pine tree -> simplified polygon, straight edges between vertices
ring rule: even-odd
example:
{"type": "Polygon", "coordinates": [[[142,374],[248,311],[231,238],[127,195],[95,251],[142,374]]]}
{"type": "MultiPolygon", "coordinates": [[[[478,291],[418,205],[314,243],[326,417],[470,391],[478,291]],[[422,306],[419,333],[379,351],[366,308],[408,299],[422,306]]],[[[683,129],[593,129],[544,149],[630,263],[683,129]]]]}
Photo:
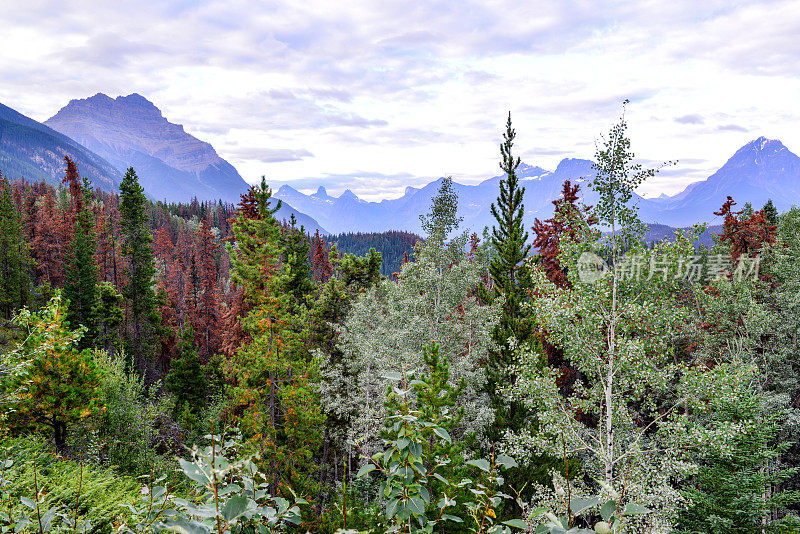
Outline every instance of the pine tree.
{"type": "Polygon", "coordinates": [[[765,204],[760,211],[762,212],[769,223],[773,225],[777,225],[779,221],[779,214],[777,209],[774,205],[771,199],[769,199],[765,204]]]}
{"type": "Polygon", "coordinates": [[[302,305],[315,287],[311,279],[311,267],[309,263],[309,243],[303,227],[296,229],[296,220],[293,213],[290,219],[290,226],[284,230],[282,240],[282,259],[284,267],[284,273],[286,284],[282,291],[293,296],[294,300],[294,306],[302,305]]]}
{"type": "Polygon", "coordinates": [[[194,333],[190,325],[181,331],[177,357],[172,360],[169,372],[166,377],[164,382],[166,389],[176,397],[176,413],[180,415],[189,414],[198,415],[203,407],[203,402],[206,396],[206,389],[207,385],[203,368],[194,343],[194,333]]]}
{"type": "Polygon", "coordinates": [[[698,472],[682,491],[691,505],[680,514],[674,534],[712,534],[732,532],[747,534],[758,534],[764,532],[792,532],[796,530],[779,528],[787,522],[774,520],[784,515],[789,507],[800,503],[800,492],[782,490],[782,483],[798,472],[798,468],[787,468],[780,465],[780,457],[791,445],[780,437],[780,413],[764,409],[757,393],[748,390],[738,398],[733,398],[714,413],[715,419],[741,425],[742,431],[734,437],[730,449],[714,449],[703,458],[698,472]]]}
{"type": "Polygon", "coordinates": [[[111,282],[101,282],[96,287],[97,297],[93,314],[96,321],[97,333],[97,346],[112,355],[121,348],[120,328],[124,319],[124,314],[122,309],[123,298],[111,282]]]}
{"type": "Polygon", "coordinates": [[[327,283],[333,273],[333,269],[329,259],[325,239],[321,237],[317,228],[313,241],[313,255],[312,262],[313,280],[322,284],[327,283]]]}
{"type": "Polygon", "coordinates": [[[10,183],[0,173],[0,317],[10,319],[14,310],[23,306],[28,302],[30,290],[30,277],[29,272],[32,265],[28,245],[24,239],[21,217],[12,198],[12,189],[10,183]]]}
{"type": "MultiPolygon", "coordinates": [[[[96,239],[92,214],[89,201],[91,200],[91,184],[86,178],[82,188],[77,190],[72,199],[75,206],[73,238],[68,249],[63,295],[68,301],[66,318],[73,329],[80,325],[85,326],[87,330],[78,345],[80,349],[89,348],[95,344],[97,336],[97,319],[94,313],[97,305],[97,271],[95,263],[96,247],[96,239]]],[[[77,167],[68,159],[68,175],[72,173],[77,174],[77,167]]]]}
{"type": "Polygon", "coordinates": [[[155,344],[157,340],[157,325],[156,296],[153,284],[155,265],[151,244],[153,237],[148,227],[147,200],[133,168],[129,168],[124,177],[120,187],[120,224],[124,238],[122,252],[126,259],[126,282],[123,291],[127,306],[126,343],[127,355],[131,363],[135,364],[141,372],[145,372],[148,360],[155,355],[155,344]]]}
{"type": "Polygon", "coordinates": [[[46,307],[38,313],[31,313],[24,309],[15,319],[16,324],[27,332],[27,337],[14,354],[18,361],[11,362],[25,369],[9,384],[3,384],[4,394],[11,393],[0,397],[17,399],[11,414],[11,425],[19,429],[34,429],[47,428],[52,431],[57,453],[64,454],[70,428],[101,410],[99,395],[99,374],[88,350],[78,351],[76,346],[85,328],[80,327],[75,331],[68,329],[65,323],[65,306],[58,292],[46,307]]]}
{"type": "Polygon", "coordinates": [[[491,211],[497,223],[492,230],[491,243],[494,253],[489,269],[492,282],[492,289],[481,288],[480,295],[483,300],[492,301],[499,296],[503,298],[502,312],[499,323],[492,332],[492,337],[497,346],[490,354],[487,364],[487,389],[495,415],[495,421],[489,433],[490,440],[499,440],[506,429],[518,429],[523,425],[526,415],[521,404],[508,401],[502,389],[514,383],[514,377],[509,371],[515,360],[514,342],[524,347],[531,345],[533,337],[533,326],[528,312],[523,309],[523,303],[527,300],[531,284],[530,274],[525,263],[532,246],[527,243],[528,234],[524,229],[524,208],[523,199],[525,188],[520,186],[516,172],[521,160],[513,156],[512,150],[516,134],[509,114],[501,150],[502,161],[499,166],[507,175],[500,183],[500,194],[496,203],[492,203],[491,211]]]}
{"type": "Polygon", "coordinates": [[[206,360],[219,349],[220,344],[218,327],[219,311],[216,257],[219,246],[207,220],[205,218],[198,229],[194,255],[198,273],[196,289],[200,292],[196,303],[195,328],[202,355],[206,360]]]}
{"type": "Polygon", "coordinates": [[[567,289],[571,287],[568,276],[562,268],[558,260],[560,239],[567,237],[575,242],[579,237],[577,233],[587,225],[596,223],[589,214],[590,207],[578,205],[580,184],[572,185],[568,179],[562,185],[562,196],[552,202],[554,206],[554,213],[553,217],[542,222],[537,218],[534,222],[533,230],[536,235],[533,244],[539,255],[539,264],[550,280],[559,287],[567,289]]]}
{"type": "MultiPolygon", "coordinates": [[[[290,481],[291,487],[310,493],[315,485],[313,457],[321,446],[323,418],[319,404],[319,396],[311,381],[316,375],[316,364],[309,352],[307,327],[303,316],[297,314],[296,298],[292,291],[298,289],[300,267],[292,257],[296,253],[282,248],[281,227],[272,215],[280,206],[271,207],[271,191],[262,177],[261,187],[252,191],[257,201],[257,218],[250,218],[242,211],[234,224],[235,245],[229,242],[228,249],[231,255],[231,280],[241,287],[243,303],[249,311],[240,310],[242,328],[250,337],[231,358],[229,376],[234,385],[230,390],[233,410],[243,414],[239,422],[248,439],[263,451],[272,495],[278,490],[279,479],[290,481]]],[[[306,249],[302,259],[306,262],[304,277],[310,284],[306,249]]]]}

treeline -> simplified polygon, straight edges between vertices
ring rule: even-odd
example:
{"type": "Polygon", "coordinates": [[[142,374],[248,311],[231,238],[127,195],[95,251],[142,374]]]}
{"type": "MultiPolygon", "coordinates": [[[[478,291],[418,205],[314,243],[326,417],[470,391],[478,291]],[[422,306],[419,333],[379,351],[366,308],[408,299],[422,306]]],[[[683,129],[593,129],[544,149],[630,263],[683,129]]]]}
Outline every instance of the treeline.
{"type": "Polygon", "coordinates": [[[615,124],[595,154],[597,206],[582,206],[579,185],[566,182],[551,217],[526,230],[510,115],[501,147],[502,180],[492,210],[496,223],[484,240],[461,231],[453,183],[446,179],[421,220],[424,240],[403,232],[386,236],[398,254],[414,247],[395,272],[381,275],[382,255],[372,248],[362,255],[344,253],[345,243],[381,242],[379,235],[326,238],[274,219],[280,205],[263,179],[235,208],[219,204],[164,205],[147,202],[133,168],[126,174],[118,196],[95,192],[69,159],[62,188],[0,180],[0,270],[3,356],[0,365],[1,440],[9,454],[0,473],[0,524],[8,531],[247,532],[648,533],[797,532],[800,480],[797,469],[800,384],[796,363],[800,289],[800,210],[777,214],[772,207],[736,209],[732,198],[716,213],[725,220],[712,248],[693,249],[702,226],[650,246],[631,200],[635,188],[656,172],[634,165],[624,119],[615,124]],[[142,475],[148,480],[139,499],[131,489],[142,475]],[[111,479],[118,490],[114,498],[101,490],[111,479]],[[127,504],[111,512],[111,498],[127,504]]]}
{"type": "Polygon", "coordinates": [[[381,252],[383,261],[381,265],[381,275],[390,276],[394,273],[399,272],[403,263],[408,261],[412,257],[415,245],[421,238],[415,234],[403,231],[389,231],[385,232],[361,233],[345,233],[329,236],[328,241],[335,244],[340,251],[358,256],[365,256],[371,248],[381,252]]]}

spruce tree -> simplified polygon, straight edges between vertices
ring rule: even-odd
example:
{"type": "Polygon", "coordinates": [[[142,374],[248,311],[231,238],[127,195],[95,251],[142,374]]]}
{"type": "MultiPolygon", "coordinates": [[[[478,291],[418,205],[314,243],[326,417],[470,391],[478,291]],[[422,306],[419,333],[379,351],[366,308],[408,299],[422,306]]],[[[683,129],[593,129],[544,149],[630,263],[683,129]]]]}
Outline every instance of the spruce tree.
{"type": "Polygon", "coordinates": [[[483,300],[491,301],[501,296],[503,300],[502,313],[498,324],[492,332],[492,337],[497,346],[490,354],[487,364],[487,392],[495,412],[495,421],[490,430],[489,436],[492,441],[498,441],[506,429],[517,429],[524,424],[525,411],[521,404],[508,401],[502,390],[513,383],[515,377],[508,372],[515,360],[514,342],[521,346],[531,346],[533,335],[533,326],[528,312],[524,311],[523,304],[527,299],[532,280],[525,261],[531,250],[523,220],[524,210],[523,197],[525,188],[520,186],[516,172],[521,160],[513,156],[512,150],[516,136],[509,113],[503,142],[500,147],[502,159],[500,166],[507,176],[500,182],[500,193],[496,203],[492,203],[491,210],[496,222],[491,235],[491,244],[494,253],[489,268],[492,281],[492,289],[481,288],[480,294],[483,300]]]}
{"type": "Polygon", "coordinates": [[[765,410],[758,393],[747,391],[739,399],[733,398],[714,413],[716,420],[741,424],[741,432],[733,438],[730,450],[713,450],[701,460],[701,466],[692,481],[684,486],[683,493],[690,505],[679,517],[675,534],[712,534],[732,532],[757,534],[763,532],[795,532],[800,522],[796,517],[777,520],[800,501],[800,492],[783,490],[783,483],[798,472],[797,468],[781,466],[780,457],[792,444],[780,437],[781,410],[765,410]]]}
{"type": "Polygon", "coordinates": [[[126,331],[126,348],[129,361],[137,366],[140,371],[145,371],[147,359],[154,355],[158,321],[155,290],[153,284],[155,265],[151,244],[153,237],[148,227],[149,217],[146,210],[147,200],[133,168],[129,168],[124,177],[120,187],[120,224],[124,238],[122,253],[127,258],[126,267],[126,282],[123,291],[127,306],[126,331]]]}
{"type": "Polygon", "coordinates": [[[194,343],[194,333],[191,326],[187,325],[181,332],[177,358],[172,360],[170,370],[165,379],[164,383],[167,390],[175,396],[176,400],[175,410],[178,415],[188,416],[197,415],[201,412],[206,394],[207,383],[204,371],[194,343]]]}
{"type": "Polygon", "coordinates": [[[32,264],[28,245],[24,239],[21,217],[12,198],[11,184],[0,173],[0,317],[10,319],[14,310],[23,306],[28,302],[30,290],[29,270],[32,264]]]}
{"type": "Polygon", "coordinates": [[[97,303],[97,271],[95,263],[96,246],[96,238],[92,213],[89,201],[91,200],[91,182],[84,178],[83,188],[77,190],[76,197],[71,200],[80,209],[75,214],[73,238],[68,249],[63,295],[68,301],[66,318],[72,328],[82,325],[86,327],[86,332],[78,344],[79,349],[89,348],[94,345],[97,339],[97,322],[95,314],[97,303]]]}
{"type": "Polygon", "coordinates": [[[120,349],[121,342],[119,328],[124,320],[124,314],[122,309],[123,297],[111,282],[101,282],[96,287],[97,298],[93,314],[97,322],[97,337],[96,346],[109,353],[120,349]]]}
{"type": "Polygon", "coordinates": [[[769,223],[773,225],[777,225],[779,221],[779,214],[777,209],[770,198],[765,204],[761,210],[769,223]]]}
{"type": "Polygon", "coordinates": [[[311,266],[309,260],[310,249],[308,240],[303,227],[297,228],[294,213],[290,219],[290,227],[285,229],[282,238],[282,261],[284,265],[285,279],[286,284],[282,291],[293,296],[295,306],[304,303],[307,297],[315,288],[311,278],[311,266]]]}

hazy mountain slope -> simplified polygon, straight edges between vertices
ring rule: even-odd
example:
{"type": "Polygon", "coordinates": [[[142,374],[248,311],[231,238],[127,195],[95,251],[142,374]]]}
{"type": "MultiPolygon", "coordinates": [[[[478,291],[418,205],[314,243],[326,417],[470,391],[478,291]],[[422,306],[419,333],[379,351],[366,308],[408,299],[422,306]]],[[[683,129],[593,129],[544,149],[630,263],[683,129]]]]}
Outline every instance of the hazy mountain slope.
{"type": "Polygon", "coordinates": [[[716,172],[706,180],[692,184],[683,191],[667,200],[659,214],[658,222],[671,225],[685,225],[689,222],[712,222],[718,219],[712,212],[718,211],[728,196],[733,197],[740,209],[747,202],[751,202],[756,209],[760,208],[767,200],[771,199],[779,211],[783,211],[795,204],[800,204],[800,157],[792,153],[780,141],[760,137],[742,147],[716,172]]]}
{"type": "Polygon", "coordinates": [[[222,200],[235,203],[248,186],[232,165],[219,156],[211,145],[185,132],[182,126],[168,121],[157,107],[145,98],[135,93],[113,99],[101,92],[87,99],[73,100],[45,123],[107,159],[121,172],[133,165],[147,194],[155,199],[185,203],[195,196],[202,200],[222,200]]]}
{"type": "MultiPolygon", "coordinates": [[[[724,166],[706,180],[691,184],[676,196],[647,199],[635,194],[633,200],[643,221],[677,227],[687,227],[698,222],[720,223],[714,214],[730,194],[742,206],[749,200],[757,209],[771,198],[780,211],[800,203],[800,158],[791,152],[779,141],[762,137],[749,143],[737,151],[724,166]]],[[[275,196],[312,215],[332,232],[367,232],[393,230],[420,232],[419,214],[427,212],[440,183],[440,178],[421,188],[408,187],[403,197],[379,202],[365,202],[348,190],[338,197],[329,196],[323,186],[314,194],[306,195],[287,185],[280,188],[275,196]]],[[[563,182],[567,180],[581,185],[580,195],[585,204],[592,205],[597,202],[597,193],[588,187],[593,176],[592,161],[580,159],[563,159],[553,172],[523,164],[519,168],[520,184],[525,187],[525,224],[529,229],[536,217],[541,219],[551,217],[553,209],[552,201],[560,196],[563,182]]],[[[480,233],[484,227],[495,224],[489,207],[497,198],[501,176],[496,176],[476,185],[453,184],[459,198],[459,215],[464,218],[464,227],[480,233]]]]}
{"type": "Polygon", "coordinates": [[[81,175],[90,178],[95,186],[110,192],[117,190],[121,179],[119,171],[107,161],[68,137],[0,103],[0,172],[11,178],[24,178],[30,181],[44,180],[53,185],[60,184],[65,169],[64,156],[70,156],[78,165],[81,175]]]}

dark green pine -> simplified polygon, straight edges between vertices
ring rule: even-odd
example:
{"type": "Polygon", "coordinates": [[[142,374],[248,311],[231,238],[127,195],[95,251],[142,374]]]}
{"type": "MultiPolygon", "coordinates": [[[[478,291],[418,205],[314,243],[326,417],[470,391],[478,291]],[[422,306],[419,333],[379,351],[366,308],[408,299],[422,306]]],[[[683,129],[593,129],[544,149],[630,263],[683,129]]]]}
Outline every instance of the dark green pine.
{"type": "Polygon", "coordinates": [[[153,238],[148,226],[147,200],[142,187],[133,168],[129,168],[124,177],[120,187],[120,222],[124,239],[121,252],[127,257],[126,276],[127,282],[123,289],[123,295],[127,303],[126,332],[126,350],[129,362],[135,364],[141,371],[145,371],[147,359],[154,355],[159,320],[156,307],[156,295],[152,281],[155,274],[155,264],[151,244],[153,238]]]}
{"type": "Polygon", "coordinates": [[[29,270],[33,263],[30,257],[29,247],[24,238],[21,216],[13,200],[10,183],[0,173],[0,317],[10,319],[14,311],[27,304],[30,296],[30,283],[29,270]]]}
{"type": "Polygon", "coordinates": [[[82,194],[84,200],[81,210],[76,215],[73,236],[68,252],[63,295],[69,302],[66,314],[67,320],[72,328],[82,325],[86,327],[86,332],[79,342],[79,350],[95,346],[97,339],[97,320],[96,316],[97,296],[97,271],[95,263],[95,256],[97,243],[90,205],[91,195],[91,184],[88,179],[84,179],[82,194]]]}
{"type": "Polygon", "coordinates": [[[504,428],[521,428],[525,419],[525,410],[519,403],[507,401],[503,388],[513,383],[514,378],[509,372],[509,367],[514,363],[516,352],[510,340],[515,339],[520,346],[530,346],[533,335],[533,325],[530,316],[523,308],[531,287],[530,274],[525,263],[531,249],[523,220],[524,209],[523,198],[525,188],[520,186],[516,172],[521,160],[514,157],[512,152],[515,136],[509,113],[504,140],[500,147],[502,159],[500,166],[507,176],[500,183],[500,193],[496,203],[492,203],[491,210],[496,222],[492,231],[491,242],[494,252],[489,268],[494,290],[481,292],[484,299],[490,301],[501,296],[505,298],[500,319],[492,334],[497,348],[490,353],[487,369],[487,391],[496,414],[495,422],[491,429],[490,436],[492,440],[500,440],[504,428]]]}

